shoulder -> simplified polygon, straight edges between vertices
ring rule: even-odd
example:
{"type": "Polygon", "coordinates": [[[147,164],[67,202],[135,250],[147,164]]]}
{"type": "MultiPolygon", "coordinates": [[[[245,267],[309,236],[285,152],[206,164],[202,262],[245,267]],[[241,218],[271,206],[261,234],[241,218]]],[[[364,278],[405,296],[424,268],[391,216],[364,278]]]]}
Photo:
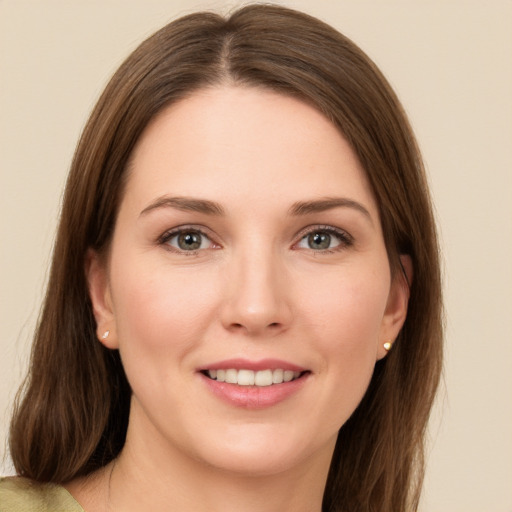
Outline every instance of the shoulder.
{"type": "Polygon", "coordinates": [[[84,512],[81,506],[74,499],[69,492],[60,485],[39,483],[25,478],[17,477],[0,478],[0,512],[84,512]]]}

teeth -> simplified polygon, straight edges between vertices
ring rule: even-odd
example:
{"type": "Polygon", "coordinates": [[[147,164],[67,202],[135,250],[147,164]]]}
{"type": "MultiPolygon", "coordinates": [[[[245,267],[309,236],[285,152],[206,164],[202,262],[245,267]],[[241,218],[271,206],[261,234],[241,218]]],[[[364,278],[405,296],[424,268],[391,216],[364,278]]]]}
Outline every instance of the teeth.
{"type": "Polygon", "coordinates": [[[292,381],[300,376],[300,372],[296,372],[282,369],[254,371],[246,369],[237,370],[235,369],[220,369],[216,370],[208,370],[208,376],[212,379],[221,382],[236,384],[243,386],[254,386],[263,387],[292,381]]]}
{"type": "Polygon", "coordinates": [[[234,369],[227,369],[225,372],[225,382],[230,383],[236,384],[238,381],[238,372],[234,369]]]}
{"type": "Polygon", "coordinates": [[[284,382],[289,382],[289,381],[293,380],[294,376],[294,372],[292,371],[287,370],[285,371],[284,372],[284,382]]]}
{"type": "Polygon", "coordinates": [[[272,380],[273,374],[271,370],[262,370],[264,371],[259,371],[255,373],[254,381],[256,386],[269,386],[273,384],[272,380]]]}
{"type": "Polygon", "coordinates": [[[276,384],[282,383],[284,379],[284,370],[280,369],[277,369],[273,371],[273,383],[276,384]]]}
{"type": "Polygon", "coordinates": [[[246,370],[239,370],[236,382],[240,385],[246,386],[250,386],[255,384],[255,375],[254,371],[246,370]]]}

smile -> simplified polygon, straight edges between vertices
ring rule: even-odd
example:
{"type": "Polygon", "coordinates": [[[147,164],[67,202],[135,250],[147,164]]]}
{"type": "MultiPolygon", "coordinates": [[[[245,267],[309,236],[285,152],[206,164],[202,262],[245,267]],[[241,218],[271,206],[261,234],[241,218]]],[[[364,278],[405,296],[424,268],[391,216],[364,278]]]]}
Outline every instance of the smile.
{"type": "Polygon", "coordinates": [[[290,398],[300,392],[311,378],[312,371],[287,361],[276,359],[249,360],[244,358],[236,358],[227,360],[212,362],[200,368],[198,372],[207,388],[217,397],[231,406],[247,409],[261,409],[273,406],[290,398]]]}
{"type": "Polygon", "coordinates": [[[205,371],[205,374],[211,379],[216,381],[239,385],[240,386],[250,386],[265,387],[292,381],[299,378],[303,372],[280,369],[267,369],[256,371],[248,369],[213,369],[205,371]]]}

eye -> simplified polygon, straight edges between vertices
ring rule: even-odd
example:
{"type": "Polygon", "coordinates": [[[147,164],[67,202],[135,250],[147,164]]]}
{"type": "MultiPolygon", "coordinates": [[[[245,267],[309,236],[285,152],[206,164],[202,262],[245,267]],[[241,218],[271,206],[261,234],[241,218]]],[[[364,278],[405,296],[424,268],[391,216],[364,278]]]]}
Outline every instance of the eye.
{"type": "Polygon", "coordinates": [[[211,248],[213,245],[212,241],[203,233],[196,229],[182,229],[169,232],[162,237],[161,242],[180,252],[194,252],[199,250],[211,248]]]}
{"type": "Polygon", "coordinates": [[[297,247],[301,249],[308,249],[316,251],[324,251],[328,252],[350,246],[352,243],[352,238],[346,233],[340,230],[330,227],[312,229],[304,235],[297,244],[297,247]]]}

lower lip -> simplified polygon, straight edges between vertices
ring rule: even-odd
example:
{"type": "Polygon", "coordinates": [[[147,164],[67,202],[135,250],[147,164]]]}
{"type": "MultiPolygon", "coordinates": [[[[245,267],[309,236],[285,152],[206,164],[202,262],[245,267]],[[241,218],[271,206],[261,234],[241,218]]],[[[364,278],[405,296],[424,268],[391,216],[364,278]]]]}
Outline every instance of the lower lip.
{"type": "Polygon", "coordinates": [[[201,376],[210,390],[214,394],[226,402],[233,406],[249,409],[261,409],[273,406],[289,398],[300,390],[308,378],[308,373],[292,381],[260,387],[254,386],[244,386],[223,382],[219,382],[201,374],[201,376]]]}

